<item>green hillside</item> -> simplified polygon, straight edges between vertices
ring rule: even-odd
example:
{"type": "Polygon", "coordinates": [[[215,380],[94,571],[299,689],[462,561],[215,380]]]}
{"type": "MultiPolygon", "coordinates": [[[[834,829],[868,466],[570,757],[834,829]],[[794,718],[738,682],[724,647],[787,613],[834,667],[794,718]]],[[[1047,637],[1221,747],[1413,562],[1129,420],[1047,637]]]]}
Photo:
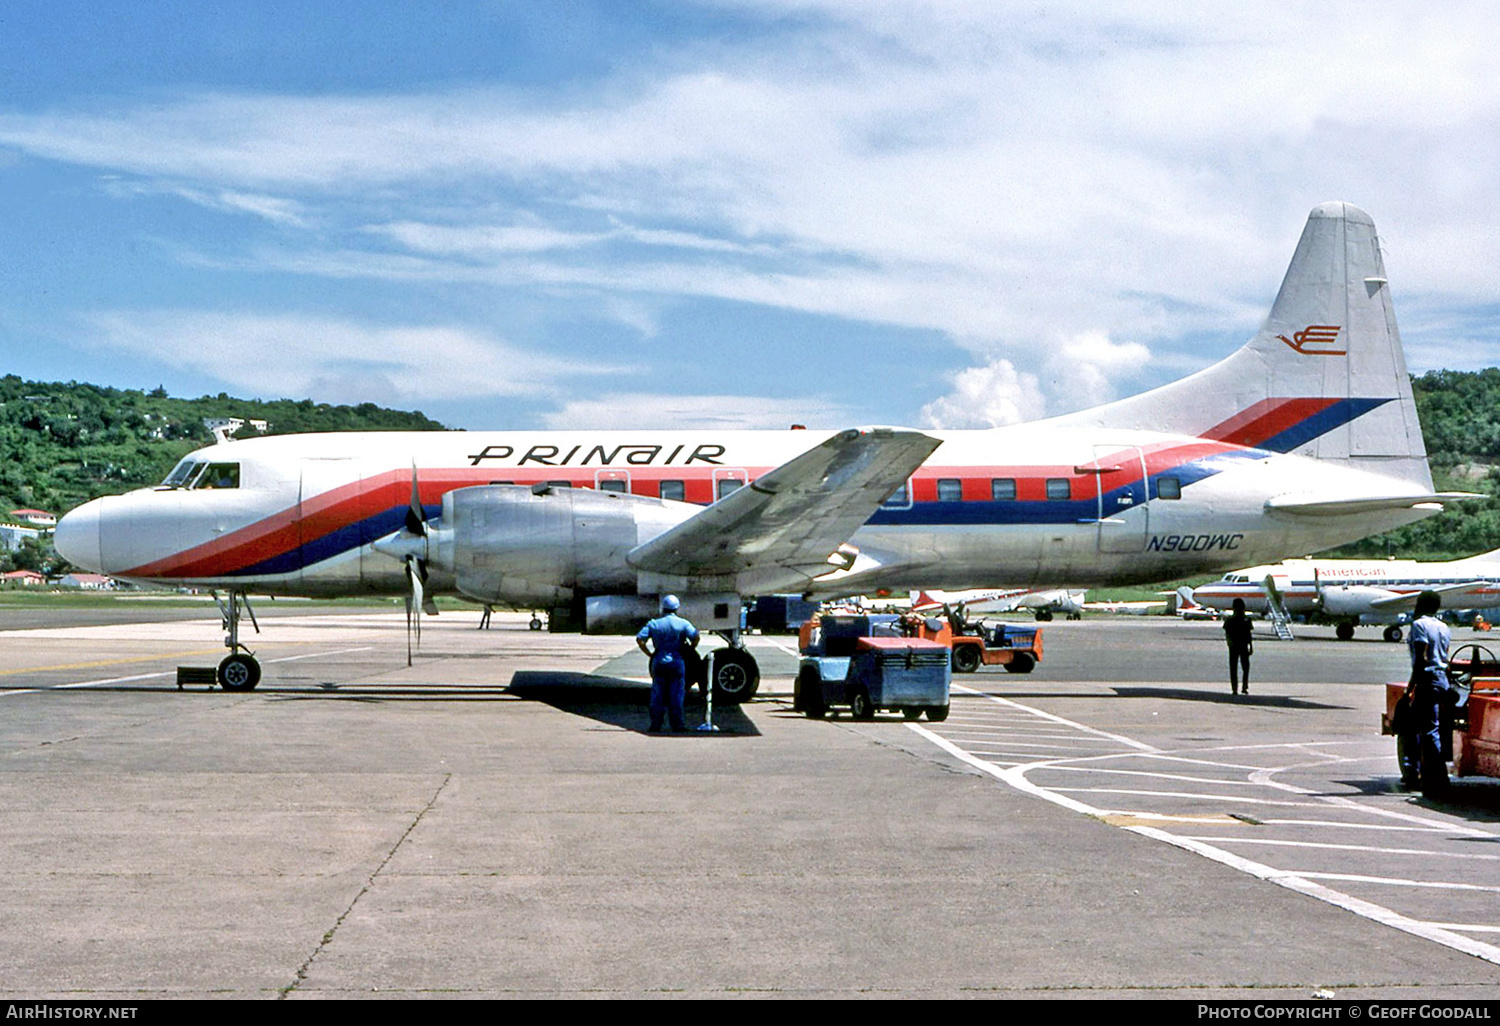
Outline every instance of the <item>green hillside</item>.
{"type": "MultiPolygon", "coordinates": [[[[183,455],[214,440],[203,419],[233,417],[266,421],[272,434],[324,431],[383,430],[444,430],[442,425],[417,412],[394,411],[366,403],[351,407],[290,400],[267,401],[236,399],[223,394],[192,399],[173,398],[160,389],[148,392],[110,388],[75,382],[49,383],[25,381],[13,375],[0,378],[0,516],[12,508],[29,507],[61,513],[89,499],[158,483],[183,455]]],[[[238,437],[253,433],[246,426],[238,437]]]]}
{"type": "Polygon", "coordinates": [[[1449,504],[1445,512],[1409,526],[1328,552],[1330,556],[1357,557],[1393,555],[1419,559],[1450,559],[1500,548],[1500,480],[1491,469],[1500,466],[1500,367],[1477,372],[1433,371],[1411,380],[1437,489],[1485,493],[1489,498],[1449,504]]]}

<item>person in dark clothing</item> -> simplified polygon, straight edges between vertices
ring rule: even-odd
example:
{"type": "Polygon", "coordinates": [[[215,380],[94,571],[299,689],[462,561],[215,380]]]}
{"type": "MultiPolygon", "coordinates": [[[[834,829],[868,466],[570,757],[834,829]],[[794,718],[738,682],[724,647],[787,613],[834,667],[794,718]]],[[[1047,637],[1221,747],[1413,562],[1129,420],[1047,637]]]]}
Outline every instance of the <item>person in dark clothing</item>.
{"type": "Polygon", "coordinates": [[[1253,652],[1253,627],[1251,619],[1247,616],[1243,599],[1235,598],[1231,616],[1225,619],[1223,626],[1228,647],[1230,680],[1232,694],[1240,694],[1242,685],[1244,694],[1249,694],[1249,677],[1250,657],[1253,652]]]}

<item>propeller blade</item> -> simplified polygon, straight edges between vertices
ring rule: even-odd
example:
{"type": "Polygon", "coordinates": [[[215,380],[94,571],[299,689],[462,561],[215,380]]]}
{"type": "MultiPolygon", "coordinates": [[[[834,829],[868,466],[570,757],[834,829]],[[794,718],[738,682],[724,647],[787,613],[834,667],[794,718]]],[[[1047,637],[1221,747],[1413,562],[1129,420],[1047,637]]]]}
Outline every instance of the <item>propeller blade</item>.
{"type": "Polygon", "coordinates": [[[413,535],[426,536],[426,515],[420,499],[417,465],[413,460],[412,471],[411,497],[405,520],[405,529],[413,535]]]}
{"type": "Polygon", "coordinates": [[[413,638],[415,634],[416,648],[420,648],[421,616],[425,602],[424,585],[426,570],[424,562],[409,554],[405,561],[405,569],[411,585],[411,592],[406,599],[407,619],[407,632],[408,666],[412,666],[413,646],[413,638]]]}

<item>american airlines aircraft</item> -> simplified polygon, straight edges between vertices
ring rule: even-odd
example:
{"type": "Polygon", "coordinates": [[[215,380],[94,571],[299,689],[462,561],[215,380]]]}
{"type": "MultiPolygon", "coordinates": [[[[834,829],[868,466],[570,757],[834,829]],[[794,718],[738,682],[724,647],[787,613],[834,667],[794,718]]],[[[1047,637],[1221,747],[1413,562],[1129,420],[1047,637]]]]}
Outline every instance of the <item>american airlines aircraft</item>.
{"type": "Polygon", "coordinates": [[[1203,605],[1222,610],[1230,608],[1237,597],[1244,600],[1248,611],[1266,613],[1277,603],[1285,613],[1335,623],[1338,639],[1349,640],[1358,624],[1384,624],[1386,641],[1401,641],[1401,625],[1409,621],[1418,594],[1427,589],[1437,592],[1448,609],[1476,609],[1500,606],[1500,550],[1471,557],[1451,561],[1296,559],[1231,571],[1221,579],[1194,589],[1193,597],[1203,605]]]}
{"type": "Polygon", "coordinates": [[[1313,209],[1266,323],[1243,349],[1177,383],[1093,409],[1030,424],[967,432],[864,428],[835,431],[566,431],[334,434],[261,437],[206,447],[186,456],[160,486],[94,500],[70,512],[56,527],[55,546],[71,563],[130,580],[226,590],[229,653],[218,670],[226,689],[254,688],[260,667],[237,639],[240,601],[246,593],[310,596],[408,592],[417,608],[433,593],[454,593],[477,602],[550,609],[553,630],[633,631],[655,611],[659,594],[677,593],[686,616],[725,639],[708,671],[718,694],[735,701],[754,694],[760,672],[738,636],[741,600],[759,594],[799,592],[813,599],[934,588],[1091,586],[1178,578],[1330,547],[1419,520],[1459,494],[1434,494],[1374,226],[1365,212],[1339,201],[1313,209]]]}

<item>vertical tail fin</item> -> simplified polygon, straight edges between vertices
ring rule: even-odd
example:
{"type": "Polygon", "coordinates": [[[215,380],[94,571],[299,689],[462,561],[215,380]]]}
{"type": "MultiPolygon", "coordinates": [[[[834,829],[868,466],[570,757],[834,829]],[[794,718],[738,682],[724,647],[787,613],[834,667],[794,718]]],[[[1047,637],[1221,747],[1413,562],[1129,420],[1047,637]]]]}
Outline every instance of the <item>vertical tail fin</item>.
{"type": "Polygon", "coordinates": [[[1192,376],[1143,394],[1063,418],[1059,422],[1156,430],[1196,435],[1252,447],[1353,464],[1431,489],[1432,483],[1374,223],[1367,213],[1345,202],[1329,202],[1312,210],[1267,321],[1246,345],[1226,359],[1192,376]]]}

